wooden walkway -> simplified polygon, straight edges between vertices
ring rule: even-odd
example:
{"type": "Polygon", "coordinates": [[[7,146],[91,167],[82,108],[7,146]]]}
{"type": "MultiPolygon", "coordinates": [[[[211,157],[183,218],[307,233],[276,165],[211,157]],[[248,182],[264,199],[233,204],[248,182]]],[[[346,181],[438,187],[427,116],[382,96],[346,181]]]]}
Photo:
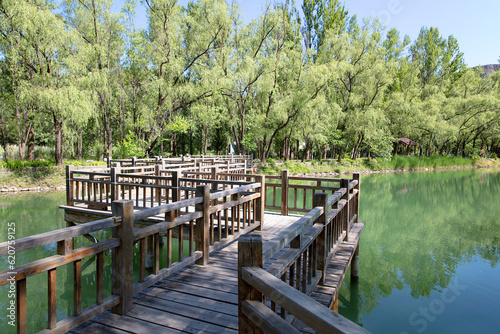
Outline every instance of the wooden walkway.
{"type": "MultiPolygon", "coordinates": [[[[71,331],[71,333],[220,333],[236,333],[238,329],[238,283],[237,272],[238,242],[236,241],[224,248],[210,254],[210,261],[208,266],[193,265],[161,281],[144,291],[134,296],[133,307],[125,316],[121,316],[107,312],[87,322],[71,331]]],[[[349,236],[353,247],[344,246],[339,250],[342,256],[334,256],[327,270],[327,285],[316,289],[311,296],[326,305],[331,304],[337,289],[337,285],[345,275],[345,271],[359,240],[359,236],[364,223],[358,223],[353,227],[349,236]]],[[[282,230],[301,217],[265,213],[265,229],[261,233],[264,241],[271,239],[282,230]]],[[[302,331],[307,333],[311,330],[299,322],[296,326],[302,331]]]]}

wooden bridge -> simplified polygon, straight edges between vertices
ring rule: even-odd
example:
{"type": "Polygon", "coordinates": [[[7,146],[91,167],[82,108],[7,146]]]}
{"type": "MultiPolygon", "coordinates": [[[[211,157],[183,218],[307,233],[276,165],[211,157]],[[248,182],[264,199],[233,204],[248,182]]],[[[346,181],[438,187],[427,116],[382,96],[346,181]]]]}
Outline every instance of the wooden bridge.
{"type": "MultiPolygon", "coordinates": [[[[26,278],[47,271],[48,318],[46,333],[113,333],[246,332],[293,333],[298,332],[359,333],[365,330],[334,312],[338,306],[338,291],[351,262],[351,279],[357,279],[359,240],[364,224],[358,220],[360,175],[355,174],[353,180],[288,177],[286,170],[281,176],[269,177],[241,173],[238,169],[224,168],[212,162],[208,165],[194,166],[198,170],[143,166],[117,167],[96,171],[67,169],[67,205],[63,206],[69,227],[17,240],[15,246],[16,252],[57,243],[57,254],[0,273],[0,285],[10,284],[15,271],[17,329],[19,333],[28,333],[26,278]],[[74,270],[74,314],[62,320],[57,317],[56,269],[72,262],[74,270]],[[95,275],[96,299],[94,304],[82,309],[82,277],[81,260],[88,257],[95,257],[95,275]],[[104,255],[111,250],[112,289],[107,293],[104,288],[104,255]],[[86,237],[93,242],[80,248],[74,248],[73,239],[86,237]],[[133,266],[135,257],[138,266],[133,266]]],[[[9,243],[0,243],[0,256],[9,255],[9,243]]]]}

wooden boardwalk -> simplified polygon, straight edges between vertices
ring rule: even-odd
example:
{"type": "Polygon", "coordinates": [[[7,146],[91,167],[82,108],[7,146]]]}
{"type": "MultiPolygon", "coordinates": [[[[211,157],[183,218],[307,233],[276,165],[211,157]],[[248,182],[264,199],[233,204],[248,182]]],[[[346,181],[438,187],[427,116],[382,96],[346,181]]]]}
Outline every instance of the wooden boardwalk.
{"type": "MultiPolygon", "coordinates": [[[[359,221],[359,174],[354,174],[352,179],[329,179],[294,177],[283,171],[282,176],[269,176],[270,184],[263,175],[218,173],[218,167],[212,164],[209,171],[188,172],[200,178],[183,177],[185,170],[164,170],[158,163],[154,167],[154,175],[144,174],[144,166],[127,168],[115,167],[101,171],[77,171],[68,166],[65,217],[68,227],[15,240],[18,252],[57,243],[57,253],[10,269],[15,275],[17,311],[17,333],[27,334],[29,314],[27,304],[29,299],[26,281],[28,277],[47,272],[48,315],[46,328],[39,333],[210,333],[270,331],[276,333],[321,332],[367,333],[364,329],[333,311],[338,307],[338,292],[348,268],[352,267],[351,278],[357,279],[359,239],[364,223],[359,221]],[[73,313],[58,321],[57,269],[66,265],[73,266],[73,313]],[[82,308],[82,259],[93,257],[96,296],[95,303],[82,308]],[[111,270],[111,292],[105,299],[105,264],[111,270]],[[92,244],[75,247],[74,239],[81,237],[90,239],[92,244]],[[111,253],[111,263],[105,263],[105,254],[111,253]],[[290,216],[288,212],[303,212],[303,216],[290,216]],[[265,213],[265,209],[280,213],[265,213]],[[304,184],[291,184],[290,180],[304,184]]],[[[0,273],[0,286],[12,284],[12,272],[5,270],[0,273]]],[[[12,250],[8,241],[0,244],[0,256],[8,257],[12,250]]]]}
{"type": "MultiPolygon", "coordinates": [[[[208,266],[193,265],[161,281],[144,291],[134,296],[133,307],[125,316],[121,316],[107,312],[74,329],[70,333],[216,333],[236,333],[238,329],[238,283],[237,272],[238,242],[236,241],[224,248],[210,254],[210,261],[208,266]]],[[[337,292],[337,286],[342,280],[358,241],[364,223],[359,223],[352,227],[350,235],[350,249],[347,244],[339,248],[340,256],[334,256],[327,269],[326,286],[317,287],[313,293],[313,297],[329,307],[337,292]]],[[[300,216],[283,216],[265,213],[265,229],[261,232],[253,232],[262,234],[264,241],[272,239],[281,231],[300,218],[300,216]]],[[[303,332],[311,332],[310,328],[299,322],[295,325],[303,332]]]]}

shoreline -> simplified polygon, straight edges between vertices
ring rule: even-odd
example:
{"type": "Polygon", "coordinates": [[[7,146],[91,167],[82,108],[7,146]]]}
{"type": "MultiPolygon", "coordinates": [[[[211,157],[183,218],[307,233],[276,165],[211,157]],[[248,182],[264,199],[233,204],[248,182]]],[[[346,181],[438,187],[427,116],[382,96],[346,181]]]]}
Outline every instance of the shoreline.
{"type": "Polygon", "coordinates": [[[383,170],[358,170],[342,172],[315,173],[305,174],[292,174],[298,176],[306,176],[304,175],[316,176],[341,175],[357,173],[368,175],[371,174],[379,174],[398,173],[419,172],[442,171],[451,170],[474,169],[491,169],[500,168],[500,165],[495,165],[493,166],[467,166],[445,167],[435,167],[417,168],[405,169],[383,170]]]}
{"type": "MultiPolygon", "coordinates": [[[[323,176],[336,176],[355,173],[366,174],[364,175],[375,174],[402,173],[413,172],[443,171],[448,170],[475,169],[491,169],[500,168],[499,164],[494,166],[466,166],[446,167],[424,168],[401,169],[391,170],[361,170],[357,171],[335,172],[321,173],[299,174],[292,174],[296,176],[312,176],[316,177],[323,176]]],[[[50,186],[24,187],[20,188],[12,186],[11,187],[7,186],[0,188],[0,195],[13,195],[23,193],[48,192],[61,191],[66,191],[66,185],[52,185],[50,186]]]]}

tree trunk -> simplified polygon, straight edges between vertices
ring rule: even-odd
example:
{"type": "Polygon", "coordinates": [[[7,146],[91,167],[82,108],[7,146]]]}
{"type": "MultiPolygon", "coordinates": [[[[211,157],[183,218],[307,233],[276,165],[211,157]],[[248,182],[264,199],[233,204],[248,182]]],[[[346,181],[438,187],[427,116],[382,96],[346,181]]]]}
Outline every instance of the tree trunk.
{"type": "Polygon", "coordinates": [[[83,158],[82,153],[82,132],[83,132],[80,128],[78,131],[77,148],[77,157],[80,162],[83,158]]]}
{"type": "Polygon", "coordinates": [[[2,146],[4,150],[4,154],[3,159],[6,161],[8,161],[7,152],[7,138],[4,127],[2,126],[0,126],[0,130],[2,137],[2,146]]]}
{"type": "Polygon", "coordinates": [[[63,140],[62,119],[57,117],[53,113],[54,125],[55,147],[55,158],[56,164],[59,168],[63,166],[63,159],[62,142],[63,140]]]}
{"type": "Polygon", "coordinates": [[[27,159],[30,160],[34,160],[34,151],[35,147],[34,138],[34,131],[33,126],[30,126],[30,128],[28,134],[28,154],[27,159]]]}
{"type": "Polygon", "coordinates": [[[206,155],[207,155],[208,143],[208,126],[205,125],[203,128],[203,154],[206,155]]]}

